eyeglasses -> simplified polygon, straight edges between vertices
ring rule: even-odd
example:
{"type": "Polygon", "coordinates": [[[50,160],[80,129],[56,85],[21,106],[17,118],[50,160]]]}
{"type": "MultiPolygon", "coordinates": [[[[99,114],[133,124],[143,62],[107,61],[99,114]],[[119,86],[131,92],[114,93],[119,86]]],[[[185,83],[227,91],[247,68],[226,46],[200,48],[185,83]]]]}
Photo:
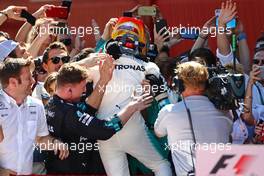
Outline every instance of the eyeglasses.
{"type": "Polygon", "coordinates": [[[261,61],[261,64],[264,64],[264,60],[260,59],[254,59],[253,62],[254,64],[259,65],[261,61]]]}
{"type": "Polygon", "coordinates": [[[53,64],[57,64],[61,61],[60,60],[64,63],[68,63],[70,60],[70,56],[64,56],[60,57],[58,56],[54,56],[56,57],[52,57],[51,60],[53,64]]]}

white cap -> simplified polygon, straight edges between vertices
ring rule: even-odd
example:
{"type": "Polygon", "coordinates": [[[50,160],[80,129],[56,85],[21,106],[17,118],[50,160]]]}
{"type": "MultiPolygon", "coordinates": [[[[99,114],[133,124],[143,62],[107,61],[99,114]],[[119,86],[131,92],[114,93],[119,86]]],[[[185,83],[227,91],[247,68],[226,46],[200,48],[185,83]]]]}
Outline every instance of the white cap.
{"type": "Polygon", "coordinates": [[[0,62],[4,61],[5,58],[18,46],[18,43],[12,40],[6,40],[0,43],[0,62]]]}

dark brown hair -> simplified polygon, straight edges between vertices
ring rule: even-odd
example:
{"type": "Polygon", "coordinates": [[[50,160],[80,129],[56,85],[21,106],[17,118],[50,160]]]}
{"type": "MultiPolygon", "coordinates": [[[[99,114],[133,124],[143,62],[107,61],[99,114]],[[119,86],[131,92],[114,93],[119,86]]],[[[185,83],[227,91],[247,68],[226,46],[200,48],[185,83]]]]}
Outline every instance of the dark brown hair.
{"type": "Polygon", "coordinates": [[[43,54],[43,62],[46,63],[47,63],[49,58],[49,54],[50,50],[55,49],[61,49],[67,52],[68,52],[67,48],[66,47],[63,43],[59,42],[54,42],[50,44],[45,50],[43,54]]]}
{"type": "Polygon", "coordinates": [[[8,86],[10,77],[11,78],[15,78],[18,79],[19,83],[21,83],[20,77],[21,71],[23,67],[29,67],[31,64],[31,60],[27,59],[19,58],[7,58],[2,64],[1,62],[0,71],[0,80],[3,88],[5,88],[8,86]]]}

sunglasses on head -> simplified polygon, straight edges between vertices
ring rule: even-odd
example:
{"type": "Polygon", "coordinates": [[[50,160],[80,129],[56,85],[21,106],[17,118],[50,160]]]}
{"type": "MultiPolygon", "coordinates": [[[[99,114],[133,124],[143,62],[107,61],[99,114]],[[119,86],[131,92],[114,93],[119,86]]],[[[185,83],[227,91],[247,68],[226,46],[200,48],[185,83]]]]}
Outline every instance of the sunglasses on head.
{"type": "Polygon", "coordinates": [[[260,59],[254,59],[253,62],[253,64],[259,65],[260,61],[263,65],[264,61],[260,59]]]}
{"type": "Polygon", "coordinates": [[[56,57],[52,57],[51,60],[53,64],[57,64],[61,61],[60,60],[64,63],[68,63],[70,60],[70,56],[64,56],[60,57],[58,56],[54,56],[56,57]]]}

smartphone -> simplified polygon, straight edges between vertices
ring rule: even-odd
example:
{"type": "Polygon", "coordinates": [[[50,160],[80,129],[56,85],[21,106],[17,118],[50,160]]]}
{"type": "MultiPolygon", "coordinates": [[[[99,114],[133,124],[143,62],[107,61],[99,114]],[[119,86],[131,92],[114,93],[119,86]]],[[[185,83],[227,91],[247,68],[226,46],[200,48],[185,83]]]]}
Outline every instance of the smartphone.
{"type": "Polygon", "coordinates": [[[152,6],[142,6],[138,8],[138,15],[141,16],[156,16],[156,8],[152,6]]]}
{"type": "MultiPolygon", "coordinates": [[[[232,29],[236,27],[236,19],[234,18],[226,24],[226,28],[228,28],[232,29]]],[[[216,27],[218,27],[219,19],[218,20],[221,10],[222,9],[217,9],[215,10],[216,22],[216,27]]]]}
{"type": "Polygon", "coordinates": [[[35,25],[36,19],[34,16],[27,11],[23,9],[21,12],[20,16],[23,18],[25,18],[29,24],[30,23],[33,27],[35,25]]]}
{"type": "Polygon", "coordinates": [[[257,121],[256,128],[258,127],[263,129],[261,130],[260,134],[256,134],[256,132],[255,130],[253,136],[255,140],[256,145],[257,144],[263,144],[264,143],[263,128],[264,121],[261,119],[260,119],[257,121]]]}
{"type": "Polygon", "coordinates": [[[124,11],[126,12],[123,12],[123,17],[133,17],[133,13],[128,11],[124,11]]]}
{"type": "MultiPolygon", "coordinates": [[[[165,33],[166,31],[167,29],[168,31],[167,21],[164,19],[158,19],[155,24],[156,24],[156,30],[157,34],[161,29],[162,31],[162,28],[166,27],[166,30],[163,30],[161,34],[161,35],[165,33]]],[[[169,40],[169,38],[164,41],[168,42],[169,40]]],[[[169,34],[169,33],[165,36],[167,37],[169,34]]]]}
{"type": "Polygon", "coordinates": [[[51,28],[52,32],[57,35],[68,35],[69,30],[67,24],[63,22],[59,22],[54,24],[54,28],[51,28]]]}
{"type": "Polygon", "coordinates": [[[264,66],[258,66],[260,70],[260,72],[259,76],[263,81],[264,79],[264,66]]]}
{"type": "Polygon", "coordinates": [[[68,9],[69,8],[60,6],[57,6],[53,7],[49,8],[51,9],[46,10],[46,16],[49,17],[54,18],[67,19],[68,17],[68,9]]]}
{"type": "Polygon", "coordinates": [[[68,12],[70,12],[71,7],[72,3],[72,0],[62,0],[62,2],[61,6],[63,7],[67,7],[68,8],[68,12]]]}
{"type": "Polygon", "coordinates": [[[185,28],[185,29],[182,28],[180,32],[180,34],[181,38],[186,39],[194,40],[198,38],[199,34],[199,30],[195,29],[195,28],[190,30],[185,28]]]}

